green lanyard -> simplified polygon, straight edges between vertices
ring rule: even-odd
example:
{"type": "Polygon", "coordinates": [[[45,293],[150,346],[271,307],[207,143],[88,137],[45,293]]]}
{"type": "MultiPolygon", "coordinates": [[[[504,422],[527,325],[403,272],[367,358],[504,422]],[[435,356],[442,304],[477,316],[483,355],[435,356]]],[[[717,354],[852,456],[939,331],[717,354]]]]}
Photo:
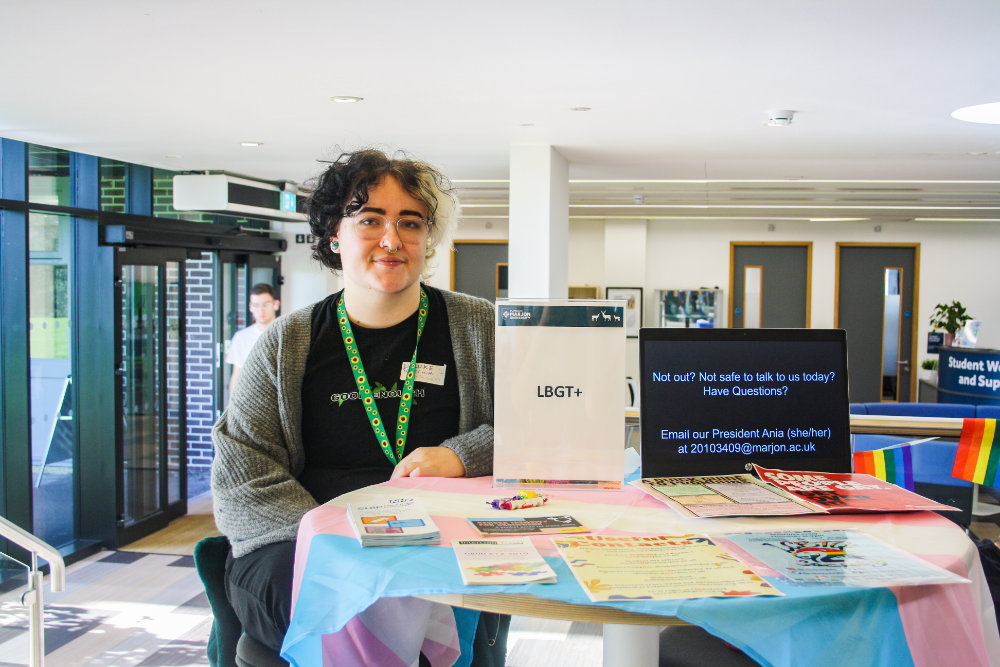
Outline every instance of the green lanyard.
{"type": "Polygon", "coordinates": [[[429,303],[426,292],[421,287],[415,349],[407,372],[399,407],[396,437],[395,454],[392,449],[361,360],[360,355],[346,310],[343,295],[338,299],[337,306],[338,321],[357,387],[370,423],[382,450],[391,463],[395,465],[401,460],[405,446],[413,393],[413,388],[419,343],[427,318],[429,303]]]}

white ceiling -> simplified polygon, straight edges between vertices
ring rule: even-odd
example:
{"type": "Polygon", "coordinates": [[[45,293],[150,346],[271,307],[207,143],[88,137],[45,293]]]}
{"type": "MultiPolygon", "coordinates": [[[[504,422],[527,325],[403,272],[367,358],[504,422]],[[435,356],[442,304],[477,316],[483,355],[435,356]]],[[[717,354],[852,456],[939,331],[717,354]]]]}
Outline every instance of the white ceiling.
{"type": "MultiPolygon", "coordinates": [[[[1000,125],[970,124],[949,117],[960,106],[1000,101],[1000,3],[995,0],[618,0],[398,1],[300,0],[294,3],[199,0],[0,0],[0,136],[175,170],[218,170],[271,180],[306,181],[341,150],[370,145],[407,151],[438,165],[453,179],[506,179],[511,144],[553,144],[570,162],[571,179],[625,179],[627,184],[574,184],[573,215],[861,217],[906,220],[916,217],[1000,218],[1000,125]],[[792,126],[766,127],[769,109],[795,109],[792,126]],[[361,104],[334,104],[333,95],[363,96],[361,104]],[[637,192],[645,194],[643,209],[625,209],[637,192]],[[684,183],[636,183],[635,179],[681,179],[684,183]],[[778,183],[725,183],[744,179],[779,179],[778,183]],[[258,149],[240,146],[248,140],[264,142],[258,149]],[[946,182],[863,183],[874,180],[946,182]]],[[[504,201],[504,183],[463,196],[468,202],[504,201]]]]}

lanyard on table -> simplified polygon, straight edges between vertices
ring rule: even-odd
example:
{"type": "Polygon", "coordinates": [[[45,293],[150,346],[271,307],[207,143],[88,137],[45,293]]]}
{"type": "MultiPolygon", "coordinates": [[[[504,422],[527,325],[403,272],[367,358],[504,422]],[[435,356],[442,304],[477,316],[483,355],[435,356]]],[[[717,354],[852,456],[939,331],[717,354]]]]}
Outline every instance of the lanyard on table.
{"type": "Polygon", "coordinates": [[[426,292],[421,287],[418,314],[418,318],[415,348],[408,369],[399,406],[396,433],[395,453],[391,446],[368,380],[345,307],[343,295],[338,299],[336,310],[340,329],[359,394],[366,411],[367,416],[382,451],[394,466],[403,457],[413,394],[413,388],[419,343],[426,322],[429,304],[426,292]]]}

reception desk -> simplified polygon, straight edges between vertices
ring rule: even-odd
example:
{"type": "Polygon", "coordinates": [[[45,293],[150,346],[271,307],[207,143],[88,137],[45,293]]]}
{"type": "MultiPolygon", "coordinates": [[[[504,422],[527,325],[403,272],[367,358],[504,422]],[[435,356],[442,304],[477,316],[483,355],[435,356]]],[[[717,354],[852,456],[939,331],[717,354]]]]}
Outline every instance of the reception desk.
{"type": "Polygon", "coordinates": [[[939,353],[937,403],[963,403],[977,405],[1000,405],[1000,350],[975,348],[941,347],[939,353]]]}

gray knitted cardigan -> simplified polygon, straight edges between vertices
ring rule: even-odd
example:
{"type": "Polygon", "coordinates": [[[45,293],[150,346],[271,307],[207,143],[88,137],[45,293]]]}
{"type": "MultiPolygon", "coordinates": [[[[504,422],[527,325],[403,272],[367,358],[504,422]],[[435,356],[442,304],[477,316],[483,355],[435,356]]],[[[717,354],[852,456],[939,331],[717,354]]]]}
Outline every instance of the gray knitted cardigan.
{"type": "MultiPolygon", "coordinates": [[[[265,331],[249,355],[226,409],[211,432],[215,449],[211,480],[216,525],[231,541],[235,558],[268,544],[295,538],[301,516],[318,504],[297,480],[305,465],[301,426],[301,390],[310,343],[313,304],[276,320],[265,331]]],[[[440,444],[456,452],[470,477],[491,474],[493,446],[494,308],[490,301],[443,290],[459,386],[460,410],[459,434],[440,444]]]]}

